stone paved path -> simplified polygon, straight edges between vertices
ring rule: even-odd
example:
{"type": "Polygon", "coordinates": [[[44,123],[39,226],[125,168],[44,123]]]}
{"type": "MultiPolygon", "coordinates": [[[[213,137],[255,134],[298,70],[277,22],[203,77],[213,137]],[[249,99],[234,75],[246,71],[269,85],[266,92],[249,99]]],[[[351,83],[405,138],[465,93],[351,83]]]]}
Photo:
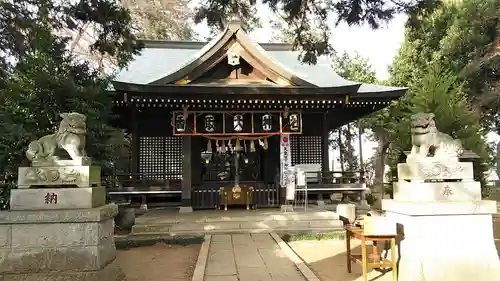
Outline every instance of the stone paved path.
{"type": "Polygon", "coordinates": [[[211,241],[205,274],[204,281],[304,281],[306,280],[293,263],[285,255],[274,240],[269,234],[218,234],[212,236],[211,241]]]}

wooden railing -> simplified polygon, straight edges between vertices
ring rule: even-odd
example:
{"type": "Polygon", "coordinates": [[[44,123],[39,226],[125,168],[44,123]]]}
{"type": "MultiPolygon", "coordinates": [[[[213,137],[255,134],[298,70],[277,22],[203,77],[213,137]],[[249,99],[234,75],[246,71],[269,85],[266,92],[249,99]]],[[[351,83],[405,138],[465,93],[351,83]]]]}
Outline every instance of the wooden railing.
{"type": "Polygon", "coordinates": [[[108,187],[109,190],[121,190],[119,191],[128,190],[146,190],[152,187],[158,187],[162,189],[167,189],[180,190],[182,179],[182,174],[174,173],[115,173],[109,178],[110,184],[108,187]]]}
{"type": "MultiPolygon", "coordinates": [[[[192,187],[192,202],[193,208],[202,209],[213,209],[221,204],[219,193],[220,188],[224,186],[232,186],[235,181],[221,181],[217,182],[206,182],[192,187]]],[[[280,196],[279,187],[274,183],[267,183],[255,181],[240,181],[240,184],[254,187],[253,188],[253,199],[252,205],[255,205],[257,208],[262,207],[277,207],[280,203],[280,196]]]]}
{"type": "Polygon", "coordinates": [[[365,181],[364,175],[364,171],[356,171],[358,172],[348,171],[308,171],[304,173],[306,174],[306,179],[309,184],[343,184],[364,183],[365,181]]]}

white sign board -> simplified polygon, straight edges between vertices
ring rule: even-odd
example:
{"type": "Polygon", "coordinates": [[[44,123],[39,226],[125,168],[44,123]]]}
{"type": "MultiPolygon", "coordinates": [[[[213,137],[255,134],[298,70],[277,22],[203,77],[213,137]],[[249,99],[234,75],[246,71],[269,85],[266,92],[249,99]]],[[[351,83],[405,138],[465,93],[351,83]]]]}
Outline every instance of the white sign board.
{"type": "Polygon", "coordinates": [[[302,170],[298,168],[296,168],[296,182],[297,186],[304,187],[306,184],[306,176],[305,171],[302,170]]]}
{"type": "Polygon", "coordinates": [[[280,161],[281,163],[280,168],[281,166],[280,173],[280,182],[281,186],[287,186],[288,183],[291,177],[291,154],[290,139],[289,134],[282,134],[280,137],[280,161]]]}
{"type": "Polygon", "coordinates": [[[295,182],[295,171],[293,168],[289,169],[288,178],[288,180],[286,186],[286,200],[295,200],[295,191],[296,187],[295,182]]]}

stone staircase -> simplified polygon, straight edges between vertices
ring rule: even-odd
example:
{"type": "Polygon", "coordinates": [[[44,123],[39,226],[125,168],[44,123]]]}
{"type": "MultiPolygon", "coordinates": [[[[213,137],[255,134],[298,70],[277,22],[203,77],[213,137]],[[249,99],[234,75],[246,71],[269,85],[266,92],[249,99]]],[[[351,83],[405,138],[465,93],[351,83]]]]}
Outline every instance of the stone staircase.
{"type": "Polygon", "coordinates": [[[231,234],[236,233],[263,233],[274,232],[283,233],[287,232],[300,233],[316,233],[338,231],[342,231],[343,224],[336,213],[328,211],[294,212],[286,213],[275,211],[258,211],[240,211],[239,213],[227,212],[214,212],[209,215],[203,215],[196,212],[189,214],[179,214],[174,218],[165,218],[158,215],[158,219],[148,218],[148,214],[138,218],[132,229],[131,235],[134,236],[161,236],[166,235],[170,236],[179,235],[199,235],[219,233],[231,234]]]}

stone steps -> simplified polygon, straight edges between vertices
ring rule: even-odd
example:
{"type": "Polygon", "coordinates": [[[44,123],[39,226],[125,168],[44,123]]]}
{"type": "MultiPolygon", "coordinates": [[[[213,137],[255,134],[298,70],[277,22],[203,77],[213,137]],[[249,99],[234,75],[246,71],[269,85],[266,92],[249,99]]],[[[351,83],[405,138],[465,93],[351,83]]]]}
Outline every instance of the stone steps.
{"type": "Polygon", "coordinates": [[[311,213],[303,213],[261,214],[250,216],[224,216],[224,212],[218,217],[193,218],[191,219],[185,217],[180,219],[164,220],[160,222],[152,221],[144,221],[133,226],[131,234],[135,236],[146,235],[193,235],[221,233],[267,233],[275,231],[282,232],[307,232],[311,233],[337,231],[343,229],[343,224],[336,213],[328,212],[313,212],[311,213]]]}

